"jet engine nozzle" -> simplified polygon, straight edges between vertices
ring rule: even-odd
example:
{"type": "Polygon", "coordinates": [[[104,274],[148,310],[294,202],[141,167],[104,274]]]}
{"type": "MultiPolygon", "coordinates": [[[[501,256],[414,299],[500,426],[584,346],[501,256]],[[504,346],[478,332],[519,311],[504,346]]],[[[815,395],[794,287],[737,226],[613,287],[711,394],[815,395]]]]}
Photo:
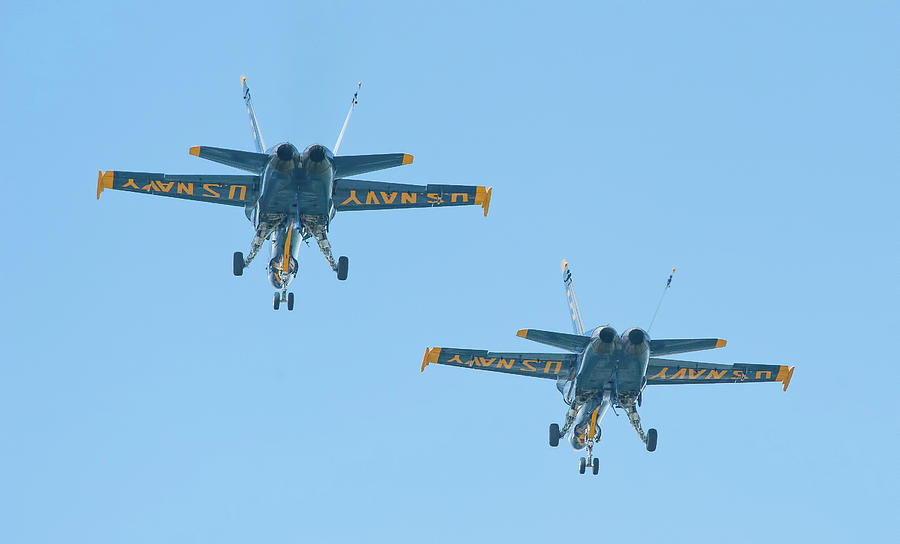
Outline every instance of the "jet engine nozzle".
{"type": "Polygon", "coordinates": [[[622,338],[623,344],[625,344],[625,352],[632,354],[638,354],[649,349],[649,342],[647,333],[639,328],[631,328],[623,333],[622,338]]]}
{"type": "Polygon", "coordinates": [[[291,144],[285,143],[281,143],[276,149],[276,155],[280,160],[285,161],[289,161],[294,158],[295,148],[291,144]]]}
{"type": "Polygon", "coordinates": [[[315,162],[320,162],[326,159],[326,155],[325,148],[320,145],[312,145],[308,150],[308,157],[310,161],[315,162]]]}
{"type": "Polygon", "coordinates": [[[607,354],[613,352],[615,341],[617,334],[614,328],[610,326],[605,326],[595,329],[592,334],[591,345],[592,350],[598,354],[607,354]]]}

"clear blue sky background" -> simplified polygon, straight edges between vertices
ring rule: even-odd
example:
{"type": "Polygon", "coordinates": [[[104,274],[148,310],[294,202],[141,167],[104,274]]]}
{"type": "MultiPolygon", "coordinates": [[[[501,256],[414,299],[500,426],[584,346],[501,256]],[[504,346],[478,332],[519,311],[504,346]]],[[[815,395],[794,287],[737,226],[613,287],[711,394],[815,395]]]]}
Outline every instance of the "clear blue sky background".
{"type": "Polygon", "coordinates": [[[619,2],[571,3],[168,3],[4,3],[0,9],[4,188],[0,378],[0,542],[542,541],[564,539],[714,542],[896,540],[898,421],[898,185],[898,8],[895,2],[619,2]],[[409,152],[414,165],[366,176],[375,180],[493,185],[491,216],[472,208],[338,215],[331,232],[336,253],[351,256],[350,279],[339,283],[315,248],[302,248],[295,312],[273,312],[262,260],[239,279],[231,275],[231,253],[248,248],[252,230],[239,209],[112,192],[94,200],[98,168],[175,173],[229,173],[233,170],[187,155],[193,144],[253,149],[238,79],[248,76],[265,141],[333,145],[357,80],[364,86],[342,153],[409,152]],[[698,360],[796,364],[789,392],[776,385],[671,387],[646,391],[642,416],[661,435],[657,453],[647,454],[623,416],[605,420],[599,477],[579,476],[576,451],[547,446],[547,425],[562,420],[565,407],[551,382],[439,367],[418,373],[426,345],[509,350],[542,349],[513,335],[521,326],[569,331],[558,263],[568,258],[588,324],[647,325],[672,264],[679,269],[652,336],[727,338],[728,348],[696,355],[698,360]]]}

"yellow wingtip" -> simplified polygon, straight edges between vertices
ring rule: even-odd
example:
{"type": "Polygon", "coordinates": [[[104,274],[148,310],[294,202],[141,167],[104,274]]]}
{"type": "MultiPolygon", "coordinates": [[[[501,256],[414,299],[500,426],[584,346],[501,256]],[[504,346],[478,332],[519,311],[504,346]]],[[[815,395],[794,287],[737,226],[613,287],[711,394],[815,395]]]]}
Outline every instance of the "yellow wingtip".
{"type": "Polygon", "coordinates": [[[246,80],[245,74],[244,76],[243,73],[241,77],[241,81],[242,87],[245,84],[246,80]]]}
{"type": "Polygon", "coordinates": [[[783,382],[783,391],[786,392],[789,385],[790,384],[795,367],[780,366],[778,375],[776,378],[776,382],[783,382]]]}
{"type": "Polygon", "coordinates": [[[561,271],[564,272],[566,270],[568,263],[566,259],[563,259],[561,263],[561,271]]]}
{"type": "Polygon", "coordinates": [[[476,186],[476,194],[474,204],[482,206],[485,218],[488,214],[490,204],[492,191],[492,187],[487,188],[483,186],[476,186]]]}
{"type": "Polygon", "coordinates": [[[112,171],[105,172],[98,170],[98,180],[96,198],[99,200],[101,193],[107,188],[111,189],[113,185],[114,172],[112,171]]]}
{"type": "Polygon", "coordinates": [[[192,146],[194,147],[190,147],[189,152],[191,155],[199,157],[200,155],[201,146],[192,146]]]}
{"type": "Polygon", "coordinates": [[[519,329],[516,334],[518,337],[525,338],[527,337],[528,329],[519,329]]]}
{"type": "Polygon", "coordinates": [[[401,165],[405,165],[410,164],[413,162],[414,158],[411,154],[403,154],[401,165]]]}
{"type": "Polygon", "coordinates": [[[424,372],[425,367],[432,363],[436,363],[441,352],[441,348],[430,348],[426,347],[426,348],[421,367],[420,372],[424,372]]]}
{"type": "Polygon", "coordinates": [[[715,348],[721,348],[726,346],[727,345],[727,341],[723,339],[717,339],[716,343],[715,348]]]}

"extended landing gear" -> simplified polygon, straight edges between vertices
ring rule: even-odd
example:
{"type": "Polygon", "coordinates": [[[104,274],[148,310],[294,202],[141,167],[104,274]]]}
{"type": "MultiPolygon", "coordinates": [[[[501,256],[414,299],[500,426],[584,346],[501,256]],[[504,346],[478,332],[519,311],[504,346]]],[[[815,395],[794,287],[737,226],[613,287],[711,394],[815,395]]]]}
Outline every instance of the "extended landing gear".
{"type": "Polygon", "coordinates": [[[349,261],[346,256],[342,256],[338,259],[337,268],[337,276],[338,280],[343,281],[347,279],[348,273],[349,261]]]}
{"type": "Polygon", "coordinates": [[[233,256],[233,274],[236,276],[242,276],[243,270],[245,267],[244,257],[242,252],[235,252],[233,256]]]}
{"type": "Polygon", "coordinates": [[[642,428],[639,416],[636,409],[636,401],[640,399],[640,395],[628,395],[620,397],[621,406],[625,411],[630,422],[640,438],[645,444],[648,452],[652,452],[656,451],[658,434],[656,429],[649,429],[645,435],[642,428]]]}
{"type": "Polygon", "coordinates": [[[280,294],[276,292],[273,299],[273,310],[279,310],[281,302],[286,302],[288,311],[292,311],[294,307],[294,292],[287,293],[283,290],[280,294]]]}
{"type": "Polygon", "coordinates": [[[559,443],[560,435],[560,429],[558,424],[554,423],[550,425],[549,432],[549,443],[551,447],[557,447],[559,443]]]}
{"type": "Polygon", "coordinates": [[[599,472],[599,458],[594,457],[589,463],[585,457],[581,457],[579,461],[579,474],[585,474],[586,468],[587,466],[591,466],[593,475],[597,475],[599,472]]]}

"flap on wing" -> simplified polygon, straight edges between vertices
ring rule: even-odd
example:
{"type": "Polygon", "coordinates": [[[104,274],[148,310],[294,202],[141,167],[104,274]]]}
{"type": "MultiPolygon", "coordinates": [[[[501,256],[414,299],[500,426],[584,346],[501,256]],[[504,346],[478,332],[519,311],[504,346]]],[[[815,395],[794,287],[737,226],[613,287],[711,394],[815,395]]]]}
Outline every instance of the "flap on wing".
{"type": "Polygon", "coordinates": [[[194,146],[189,149],[190,154],[202,158],[237,168],[257,174],[262,173],[270,158],[268,154],[204,146],[194,146]]]}
{"type": "Polygon", "coordinates": [[[479,205],[483,208],[485,217],[489,208],[492,189],[481,186],[443,185],[438,184],[416,185],[347,179],[335,179],[334,198],[337,211],[371,210],[471,205],[479,205]]]}
{"type": "Polygon", "coordinates": [[[521,329],[517,332],[517,336],[540,343],[553,346],[573,352],[578,353],[582,353],[590,342],[590,337],[578,335],[533,329],[521,329]]]}
{"type": "Polygon", "coordinates": [[[105,189],[110,189],[144,193],[177,198],[239,206],[256,200],[259,188],[259,176],[235,175],[176,175],[157,173],[117,171],[99,172],[98,178],[97,199],[105,189]]]}
{"type": "Polygon", "coordinates": [[[767,365],[743,363],[729,364],[703,363],[655,358],[651,357],[647,371],[648,385],[667,384],[735,383],[750,382],[779,382],[783,384],[783,390],[786,391],[792,377],[794,367],[779,365],[767,365]]]}
{"type": "Polygon", "coordinates": [[[438,364],[452,366],[457,366],[543,378],[554,379],[569,376],[577,363],[578,355],[572,354],[526,353],[512,352],[490,352],[482,350],[477,350],[454,348],[426,348],[421,370],[430,364],[438,364]]]}
{"type": "Polygon", "coordinates": [[[413,163],[413,156],[408,154],[400,153],[394,153],[390,154],[350,155],[334,156],[333,163],[335,171],[335,178],[347,177],[409,164],[413,163]]]}
{"type": "Polygon", "coordinates": [[[659,339],[650,341],[650,348],[651,356],[656,356],[690,352],[712,349],[721,348],[727,344],[726,340],[713,338],[705,339],[659,339]]]}

